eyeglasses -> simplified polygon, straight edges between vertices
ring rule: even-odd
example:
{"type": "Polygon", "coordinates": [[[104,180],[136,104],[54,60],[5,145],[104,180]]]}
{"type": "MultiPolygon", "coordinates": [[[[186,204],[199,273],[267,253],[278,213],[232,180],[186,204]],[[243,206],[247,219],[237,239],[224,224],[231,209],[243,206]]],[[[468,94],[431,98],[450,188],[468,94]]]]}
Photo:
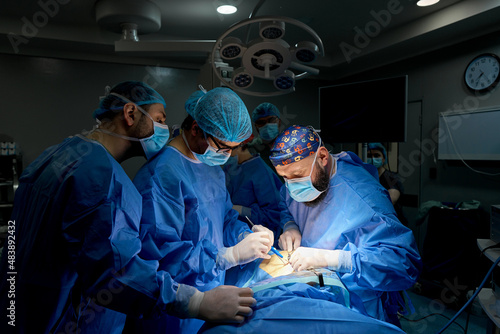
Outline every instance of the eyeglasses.
{"type": "Polygon", "coordinates": [[[279,119],[279,118],[275,116],[270,116],[272,117],[266,117],[259,119],[255,121],[255,125],[258,127],[262,127],[267,124],[270,123],[278,123],[279,119]]]}
{"type": "Polygon", "coordinates": [[[213,142],[214,142],[217,147],[216,153],[220,153],[220,152],[224,153],[228,153],[230,154],[232,150],[234,150],[240,147],[241,145],[242,144],[233,147],[227,146],[223,144],[218,142],[212,135],[209,135],[209,136],[213,142]]]}

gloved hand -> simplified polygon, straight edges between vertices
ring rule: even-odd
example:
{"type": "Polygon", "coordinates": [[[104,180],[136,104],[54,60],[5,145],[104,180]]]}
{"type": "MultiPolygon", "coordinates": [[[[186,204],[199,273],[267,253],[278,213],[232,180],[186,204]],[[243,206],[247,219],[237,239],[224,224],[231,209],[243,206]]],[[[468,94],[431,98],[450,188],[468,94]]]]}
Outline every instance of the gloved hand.
{"type": "Polygon", "coordinates": [[[295,271],[300,271],[312,268],[324,268],[326,267],[332,270],[344,272],[350,271],[352,266],[350,256],[350,252],[341,250],[333,250],[321,249],[306,247],[300,247],[295,250],[291,257],[290,262],[295,271]]]}
{"type": "Polygon", "coordinates": [[[274,243],[274,232],[269,229],[266,227],[262,225],[253,225],[252,230],[254,232],[267,232],[269,236],[269,240],[271,240],[271,244],[274,243]]]}
{"type": "Polygon", "coordinates": [[[272,257],[267,254],[271,248],[272,242],[269,238],[269,234],[266,232],[255,232],[253,233],[248,233],[243,240],[234,246],[226,248],[221,248],[218,253],[217,264],[222,270],[226,270],[237,265],[246,264],[258,258],[268,259],[272,257]]]}
{"type": "Polygon", "coordinates": [[[243,322],[245,317],[252,315],[253,311],[251,307],[255,305],[256,301],[253,297],[253,291],[249,288],[239,288],[232,286],[227,286],[223,285],[203,293],[198,291],[191,299],[189,303],[189,310],[191,314],[195,314],[197,318],[207,321],[218,322],[234,322],[239,323],[243,322]]]}
{"type": "Polygon", "coordinates": [[[295,249],[295,250],[299,248],[301,243],[301,234],[299,230],[294,228],[290,228],[283,232],[280,237],[278,245],[282,250],[291,251],[295,249]]]}
{"type": "Polygon", "coordinates": [[[269,259],[271,256],[267,254],[270,250],[272,245],[272,241],[269,238],[268,232],[256,232],[248,234],[245,238],[236,245],[231,247],[236,264],[243,264],[248,263],[258,258],[269,259]]]}

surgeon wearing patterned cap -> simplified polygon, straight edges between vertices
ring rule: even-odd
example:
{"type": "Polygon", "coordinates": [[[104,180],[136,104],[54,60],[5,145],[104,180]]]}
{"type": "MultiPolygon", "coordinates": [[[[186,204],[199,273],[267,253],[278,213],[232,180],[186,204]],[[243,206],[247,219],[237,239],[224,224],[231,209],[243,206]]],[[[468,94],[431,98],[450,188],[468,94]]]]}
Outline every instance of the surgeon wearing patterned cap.
{"type": "Polygon", "coordinates": [[[279,245],[283,250],[294,251],[290,261],[294,269],[298,271],[314,268],[327,268],[337,271],[350,292],[360,297],[368,314],[372,317],[399,325],[397,312],[405,312],[397,307],[402,300],[400,291],[408,289],[416,282],[422,266],[416,243],[412,231],[399,222],[387,192],[379,183],[377,171],[372,165],[364,164],[353,152],[342,152],[338,154],[330,154],[316,131],[310,127],[294,125],[288,128],[278,136],[271,150],[270,158],[278,174],[285,178],[285,187],[281,187],[281,225],[284,231],[279,240],[279,245]]]}
{"type": "MultiPolygon", "coordinates": [[[[229,158],[232,151],[251,135],[251,122],[248,111],[240,97],[230,89],[218,87],[198,97],[194,108],[187,108],[189,115],[183,122],[181,135],[176,137],[154,158],[147,163],[137,174],[134,181],[143,198],[143,211],[141,231],[143,246],[141,254],[145,259],[160,260],[159,269],[168,272],[176,282],[193,286],[203,292],[224,284],[225,272],[229,268],[247,263],[259,258],[268,259],[274,236],[270,230],[260,225],[255,225],[250,234],[246,222],[238,220],[238,212],[232,208],[231,200],[226,188],[224,172],[221,167],[229,158]]],[[[196,333],[204,323],[197,319],[180,319],[169,315],[156,320],[144,320],[130,319],[127,324],[129,332],[166,333],[196,333]]],[[[215,311],[220,306],[213,305],[215,311]]]]}

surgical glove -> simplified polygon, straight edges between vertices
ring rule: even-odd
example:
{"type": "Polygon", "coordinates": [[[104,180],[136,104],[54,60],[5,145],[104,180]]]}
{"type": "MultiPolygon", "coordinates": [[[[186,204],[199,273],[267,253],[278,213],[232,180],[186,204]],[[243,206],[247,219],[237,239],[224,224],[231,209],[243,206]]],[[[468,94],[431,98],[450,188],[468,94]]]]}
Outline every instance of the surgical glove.
{"type": "Polygon", "coordinates": [[[299,230],[295,228],[289,228],[280,235],[278,246],[283,250],[289,251],[289,252],[300,247],[301,241],[301,234],[299,230]]]}
{"type": "Polygon", "coordinates": [[[252,230],[254,232],[267,232],[269,236],[269,240],[271,240],[271,243],[274,243],[274,234],[271,230],[266,227],[262,225],[253,225],[252,230]]]}
{"type": "Polygon", "coordinates": [[[295,271],[300,271],[315,268],[327,268],[335,271],[344,272],[351,272],[352,267],[350,251],[321,249],[306,247],[300,247],[291,255],[290,263],[295,271]]]}
{"type": "Polygon", "coordinates": [[[245,238],[236,245],[232,247],[224,248],[219,249],[217,260],[217,264],[222,270],[226,270],[237,265],[246,264],[258,258],[268,259],[272,257],[267,254],[272,246],[272,243],[267,232],[256,232],[247,234],[245,238]]]}
{"type": "Polygon", "coordinates": [[[253,311],[251,307],[255,305],[256,301],[253,297],[253,291],[249,288],[239,288],[232,286],[225,286],[223,285],[203,293],[199,292],[192,297],[188,306],[194,308],[197,306],[199,310],[196,317],[205,321],[242,323],[246,317],[252,315],[253,311]]]}

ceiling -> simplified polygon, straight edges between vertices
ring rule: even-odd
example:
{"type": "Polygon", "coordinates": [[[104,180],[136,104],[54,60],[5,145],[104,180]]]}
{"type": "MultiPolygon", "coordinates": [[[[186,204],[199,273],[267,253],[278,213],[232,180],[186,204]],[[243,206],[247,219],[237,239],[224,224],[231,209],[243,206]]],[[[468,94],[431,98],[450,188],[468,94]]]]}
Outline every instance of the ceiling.
{"type": "MultiPolygon", "coordinates": [[[[224,0],[151,0],[161,11],[161,27],[158,31],[139,35],[140,42],[151,40],[216,40],[234,24],[247,18],[271,15],[293,18],[306,24],[316,32],[323,42],[325,54],[312,65],[320,70],[320,76],[336,79],[388,64],[499,30],[500,26],[500,0],[442,0],[436,5],[428,7],[417,7],[414,0],[309,0],[305,1],[289,0],[227,0],[238,7],[237,13],[225,16],[217,13],[215,9],[224,0]]],[[[0,35],[3,41],[0,45],[0,53],[33,55],[139,64],[152,64],[164,66],[187,68],[200,68],[209,57],[207,50],[147,52],[115,52],[114,43],[122,36],[97,24],[95,1],[76,0],[4,1],[0,4],[0,35]]],[[[124,7],[131,1],[137,4],[139,0],[120,0],[124,7]]]]}

